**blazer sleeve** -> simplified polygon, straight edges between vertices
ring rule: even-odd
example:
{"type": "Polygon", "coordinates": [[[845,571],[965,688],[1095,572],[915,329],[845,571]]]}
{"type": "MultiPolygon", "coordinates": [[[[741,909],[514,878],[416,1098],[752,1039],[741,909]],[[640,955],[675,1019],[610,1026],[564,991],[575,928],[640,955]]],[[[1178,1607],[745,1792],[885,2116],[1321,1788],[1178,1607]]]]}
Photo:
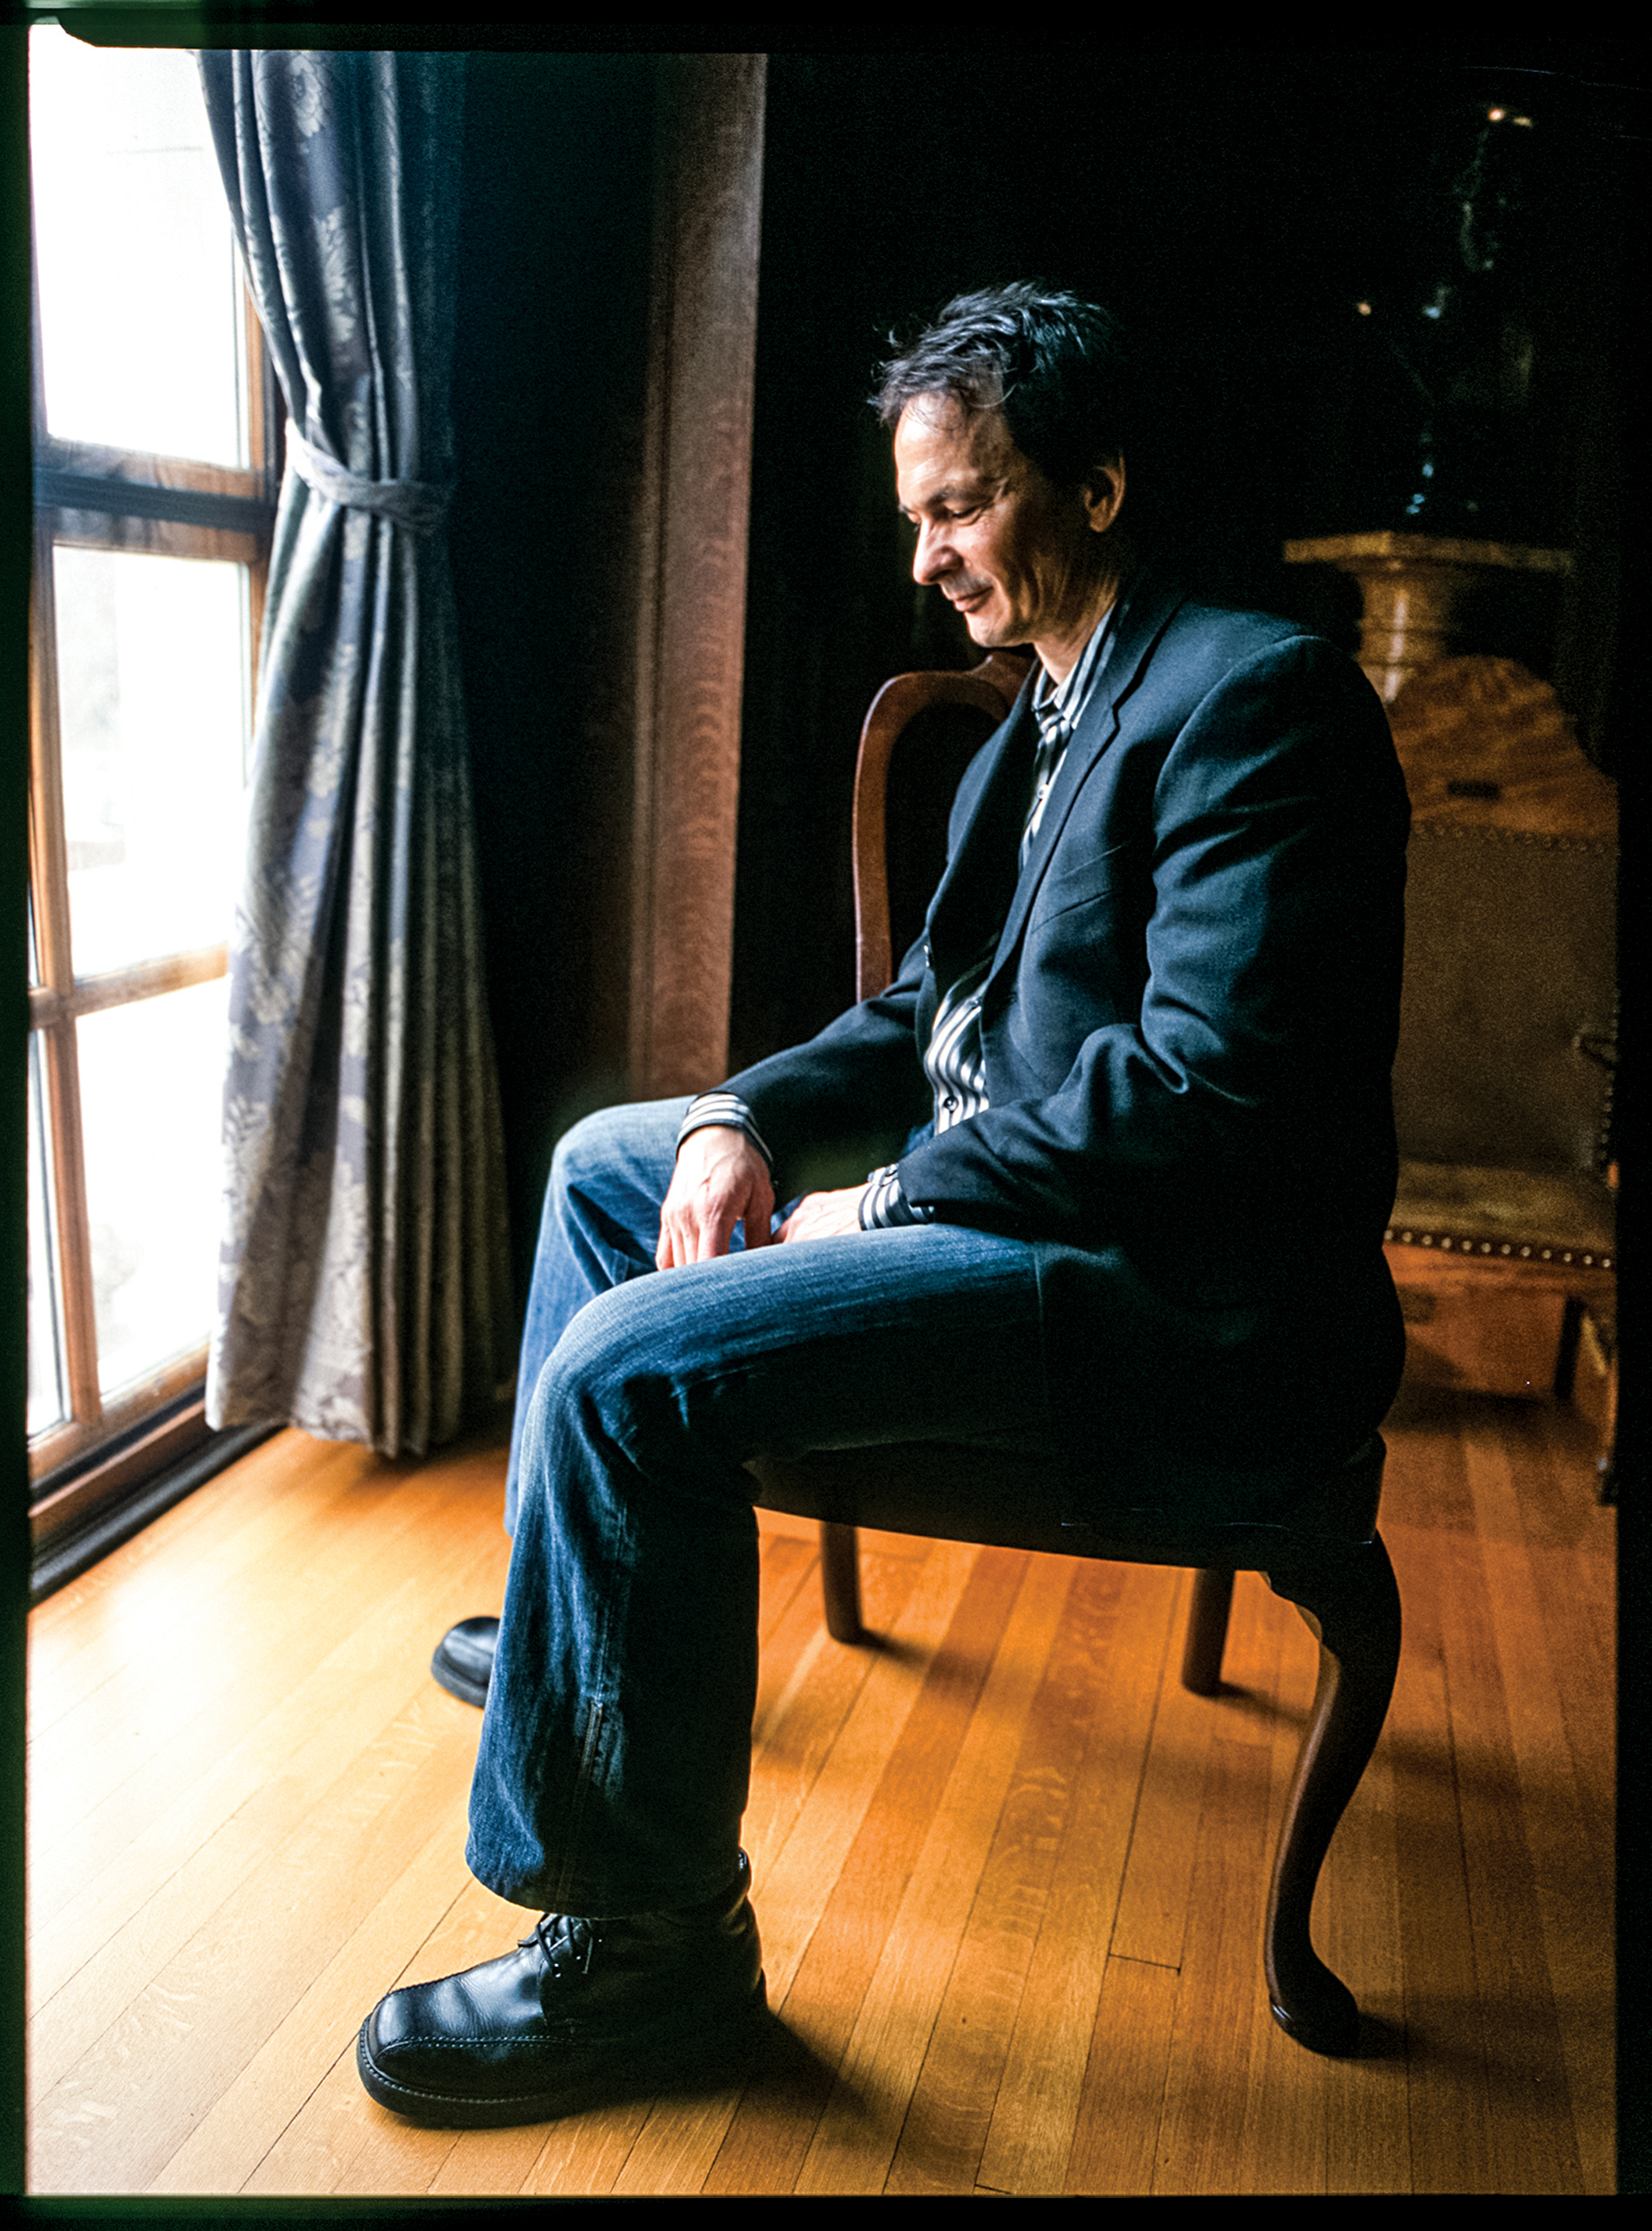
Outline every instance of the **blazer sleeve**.
{"type": "Polygon", "coordinates": [[[944,1219],[1092,1247],[1116,1241],[1147,1253],[1242,1254],[1285,1233],[1290,1255],[1381,1225],[1393,1200],[1394,1147],[1389,1081],[1397,1030],[1407,802],[1382,705],[1350,660],[1318,639],[1292,636],[1243,659],[1167,726],[1145,704],[1089,773],[1110,802],[1087,818],[1082,793],[1029,913],[1013,967],[995,969],[983,1011],[989,1108],[920,1146],[898,1163],[905,1195],[944,1219]]]}

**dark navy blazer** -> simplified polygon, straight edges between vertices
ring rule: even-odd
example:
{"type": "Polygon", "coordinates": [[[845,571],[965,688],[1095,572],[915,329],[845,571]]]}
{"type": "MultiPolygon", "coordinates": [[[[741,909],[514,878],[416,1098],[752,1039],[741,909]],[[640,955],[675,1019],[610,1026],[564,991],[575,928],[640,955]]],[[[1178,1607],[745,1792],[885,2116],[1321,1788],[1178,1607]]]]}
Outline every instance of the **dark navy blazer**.
{"type": "Polygon", "coordinates": [[[1389,1080],[1398,1025],[1408,802],[1384,714],[1369,683],[1342,652],[1283,620],[1194,605],[1149,574],[1128,594],[1113,649],[1062,763],[1023,873],[1016,868],[1036,738],[1029,688],[966,772],[952,812],[948,869],[896,982],[801,1046],[731,1078],[774,1152],[783,1199],[825,1154],[884,1159],[930,1110],[920,1057],[945,989],[992,947],[981,1014],[989,1109],[915,1148],[898,1164],[906,1196],[937,1215],[1036,1242],[1057,1407],[1074,1373],[1093,1384],[1097,1344],[1127,1338],[1167,1391],[1162,1424],[1185,1420],[1188,1396],[1224,1447],[1250,1418],[1258,1455],[1295,1435],[1316,1453],[1385,1409],[1399,1366],[1402,1334],[1380,1248],[1397,1173],[1389,1080]],[[1259,1401],[1256,1372],[1266,1355],[1278,1398],[1259,1401]]]}

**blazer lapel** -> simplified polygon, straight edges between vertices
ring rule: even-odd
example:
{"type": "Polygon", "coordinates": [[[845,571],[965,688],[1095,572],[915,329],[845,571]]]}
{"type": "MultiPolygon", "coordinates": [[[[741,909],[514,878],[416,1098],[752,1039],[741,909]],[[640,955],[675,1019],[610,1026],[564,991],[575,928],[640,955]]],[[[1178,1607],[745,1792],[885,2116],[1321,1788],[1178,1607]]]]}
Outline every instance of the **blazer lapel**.
{"type": "MultiPolygon", "coordinates": [[[[1121,707],[1132,691],[1166,624],[1184,599],[1179,593],[1150,574],[1143,574],[1129,589],[1117,623],[1119,631],[1049,793],[1037,833],[1015,887],[988,981],[997,976],[1015,952],[1024,922],[1070,812],[1091,770],[1110,746],[1118,731],[1121,707]]],[[[1017,707],[1031,729],[1030,683],[1017,707]]],[[[1030,781],[1030,756],[1026,760],[1027,781],[1030,781]]]]}
{"type": "Polygon", "coordinates": [[[1009,716],[988,746],[990,754],[976,803],[931,903],[926,926],[926,941],[939,997],[956,977],[979,961],[984,946],[995,939],[1012,902],[1017,874],[1016,854],[1029,803],[1037,729],[1031,709],[1031,691],[1038,669],[1035,667],[1009,716]]]}

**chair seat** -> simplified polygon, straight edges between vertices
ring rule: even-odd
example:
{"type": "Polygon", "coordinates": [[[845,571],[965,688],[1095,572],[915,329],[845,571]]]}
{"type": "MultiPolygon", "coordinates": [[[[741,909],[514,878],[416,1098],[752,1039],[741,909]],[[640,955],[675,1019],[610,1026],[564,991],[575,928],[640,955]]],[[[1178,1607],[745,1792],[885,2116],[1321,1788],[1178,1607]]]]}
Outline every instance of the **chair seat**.
{"type": "Polygon", "coordinates": [[[901,1444],[754,1459],[748,1468],[760,1482],[763,1506],[838,1525],[1120,1562],[1259,1570],[1365,1548],[1374,1538],[1383,1466],[1382,1443],[1374,1435],[1346,1463],[1327,1472],[1283,1474],[1253,1482],[1249,1502],[1230,1495],[1201,1510],[1130,1504],[1122,1492],[1116,1502],[1076,1512],[1071,1491],[1063,1492],[1051,1458],[943,1443],[901,1444]]]}
{"type": "Polygon", "coordinates": [[[1500,1260],[1552,1262],[1609,1270],[1615,1261],[1615,1195],[1604,1182],[1587,1175],[1402,1160],[1396,1197],[1386,1241],[1500,1260]]]}

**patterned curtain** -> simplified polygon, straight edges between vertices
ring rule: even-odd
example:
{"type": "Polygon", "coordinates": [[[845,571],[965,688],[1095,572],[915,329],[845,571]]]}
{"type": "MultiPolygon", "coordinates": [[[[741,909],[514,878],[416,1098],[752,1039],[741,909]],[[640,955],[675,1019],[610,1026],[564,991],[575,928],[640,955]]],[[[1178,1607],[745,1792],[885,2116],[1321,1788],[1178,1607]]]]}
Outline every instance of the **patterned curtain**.
{"type": "Polygon", "coordinates": [[[199,55],[210,120],[252,290],[290,417],[266,603],[246,867],[230,953],[230,1059],[225,1092],[226,1216],[207,1406],[215,1427],[284,1417],[316,1435],[416,1455],[450,1437],[508,1381],[514,1362],[497,1082],[487,1010],[455,607],[443,523],[453,473],[450,415],[464,57],[443,54],[216,50],[199,55]]]}

